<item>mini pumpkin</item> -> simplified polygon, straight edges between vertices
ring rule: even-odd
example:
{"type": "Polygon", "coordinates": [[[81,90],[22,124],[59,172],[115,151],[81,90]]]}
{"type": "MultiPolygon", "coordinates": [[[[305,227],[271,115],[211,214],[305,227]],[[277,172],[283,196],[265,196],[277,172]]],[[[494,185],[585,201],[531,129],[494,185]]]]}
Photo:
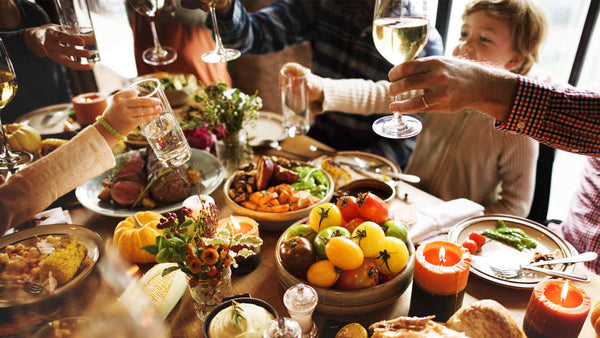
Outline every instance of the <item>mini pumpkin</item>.
{"type": "Polygon", "coordinates": [[[590,317],[590,320],[592,325],[595,330],[597,335],[600,336],[600,301],[598,302],[597,302],[592,310],[590,317]]]}
{"type": "Polygon", "coordinates": [[[113,241],[119,250],[122,257],[134,263],[148,263],[155,262],[155,256],[141,250],[142,247],[156,243],[156,237],[163,233],[156,227],[159,221],[163,216],[157,212],[149,211],[142,211],[128,217],[119,223],[115,229],[113,237],[113,241]]]}
{"type": "Polygon", "coordinates": [[[3,126],[9,146],[13,150],[21,151],[25,151],[33,154],[37,153],[41,146],[41,136],[37,130],[27,124],[17,123],[12,124],[8,124],[3,126]]]}

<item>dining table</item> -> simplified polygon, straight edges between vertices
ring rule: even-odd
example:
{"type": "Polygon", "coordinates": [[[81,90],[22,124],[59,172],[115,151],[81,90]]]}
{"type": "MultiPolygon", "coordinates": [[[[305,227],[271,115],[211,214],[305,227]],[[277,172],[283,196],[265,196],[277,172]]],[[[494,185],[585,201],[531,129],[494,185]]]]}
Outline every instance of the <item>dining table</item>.
{"type": "MultiPolygon", "coordinates": [[[[261,261],[257,268],[248,274],[232,277],[233,294],[248,294],[252,297],[263,300],[272,305],[280,316],[290,317],[283,302],[284,288],[279,281],[276,272],[276,260],[275,256],[276,244],[283,231],[270,231],[259,228],[263,244],[260,251],[261,261]]],[[[411,285],[394,302],[380,309],[356,315],[341,313],[323,313],[316,310],[312,315],[321,337],[334,337],[337,330],[347,323],[358,322],[366,327],[375,322],[408,315],[411,295],[411,285]]],[[[521,326],[532,291],[517,289],[496,285],[471,274],[464,294],[463,307],[468,306],[479,300],[492,299],[503,305],[521,326]]],[[[203,322],[196,317],[190,292],[186,290],[182,298],[165,320],[172,337],[198,337],[203,335],[202,330],[203,322]]],[[[401,214],[408,218],[416,217],[420,208],[441,205],[444,201],[417,188],[411,184],[399,181],[396,187],[396,196],[389,206],[397,214],[401,214]]],[[[73,224],[81,225],[96,231],[105,242],[110,242],[115,228],[122,219],[100,215],[76,204],[75,197],[61,199],[62,206],[69,209],[73,224]]],[[[309,149],[309,145],[315,145],[322,149],[335,150],[305,135],[301,135],[292,138],[288,138],[281,142],[283,149],[311,158],[325,155],[309,149]]],[[[592,280],[588,283],[574,282],[573,284],[587,292],[591,298],[593,305],[600,300],[600,276],[589,271],[580,263],[575,267],[575,272],[586,273],[592,280]]],[[[220,211],[220,217],[227,217],[234,212],[225,202],[224,190],[222,184],[211,195],[220,211]]],[[[579,337],[595,337],[595,332],[588,318],[585,323],[579,337]]],[[[283,155],[289,158],[294,158],[288,153],[281,153],[275,149],[261,149],[255,154],[283,155]]],[[[149,269],[153,264],[139,265],[140,274],[149,269]]]]}

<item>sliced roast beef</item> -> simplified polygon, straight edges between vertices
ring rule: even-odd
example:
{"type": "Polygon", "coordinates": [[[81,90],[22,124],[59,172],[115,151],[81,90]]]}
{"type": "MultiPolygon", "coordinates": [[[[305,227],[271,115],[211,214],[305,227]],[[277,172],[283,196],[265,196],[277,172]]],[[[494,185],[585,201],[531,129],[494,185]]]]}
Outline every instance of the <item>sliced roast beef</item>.
{"type": "Polygon", "coordinates": [[[110,193],[113,200],[117,203],[122,206],[131,206],[137,199],[145,187],[145,185],[138,182],[126,181],[120,181],[113,184],[110,193]]]}
{"type": "Polygon", "coordinates": [[[187,177],[187,169],[183,166],[174,168],[165,174],[161,174],[162,171],[168,169],[157,158],[153,151],[148,151],[147,167],[148,177],[148,182],[152,181],[155,176],[159,178],[154,182],[150,188],[150,195],[157,203],[172,203],[180,201],[191,195],[191,185],[187,177]]]}

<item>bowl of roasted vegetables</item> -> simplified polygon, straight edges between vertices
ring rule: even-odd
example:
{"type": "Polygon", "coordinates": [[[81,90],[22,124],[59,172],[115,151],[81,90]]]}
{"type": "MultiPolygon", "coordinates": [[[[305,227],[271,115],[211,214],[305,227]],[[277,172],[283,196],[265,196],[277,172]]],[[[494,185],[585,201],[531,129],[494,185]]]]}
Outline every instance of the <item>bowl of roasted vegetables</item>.
{"type": "Polygon", "coordinates": [[[312,207],[317,204],[329,201],[333,194],[333,186],[331,176],[320,169],[306,163],[275,156],[259,156],[256,161],[248,163],[240,167],[224,184],[224,192],[227,204],[238,214],[251,217],[256,220],[266,222],[281,222],[295,220],[308,216],[312,207]]]}

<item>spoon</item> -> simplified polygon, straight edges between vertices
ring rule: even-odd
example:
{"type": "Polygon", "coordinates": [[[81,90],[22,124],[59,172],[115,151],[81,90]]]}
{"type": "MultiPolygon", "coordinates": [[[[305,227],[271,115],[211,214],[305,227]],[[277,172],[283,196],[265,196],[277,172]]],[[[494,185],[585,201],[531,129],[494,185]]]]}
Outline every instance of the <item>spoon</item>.
{"type": "Polygon", "coordinates": [[[282,148],[278,141],[265,139],[266,140],[263,140],[255,146],[255,148],[259,148],[266,147],[271,148],[284,153],[297,157],[305,161],[307,161],[311,159],[311,157],[301,154],[289,151],[282,148]]]}

